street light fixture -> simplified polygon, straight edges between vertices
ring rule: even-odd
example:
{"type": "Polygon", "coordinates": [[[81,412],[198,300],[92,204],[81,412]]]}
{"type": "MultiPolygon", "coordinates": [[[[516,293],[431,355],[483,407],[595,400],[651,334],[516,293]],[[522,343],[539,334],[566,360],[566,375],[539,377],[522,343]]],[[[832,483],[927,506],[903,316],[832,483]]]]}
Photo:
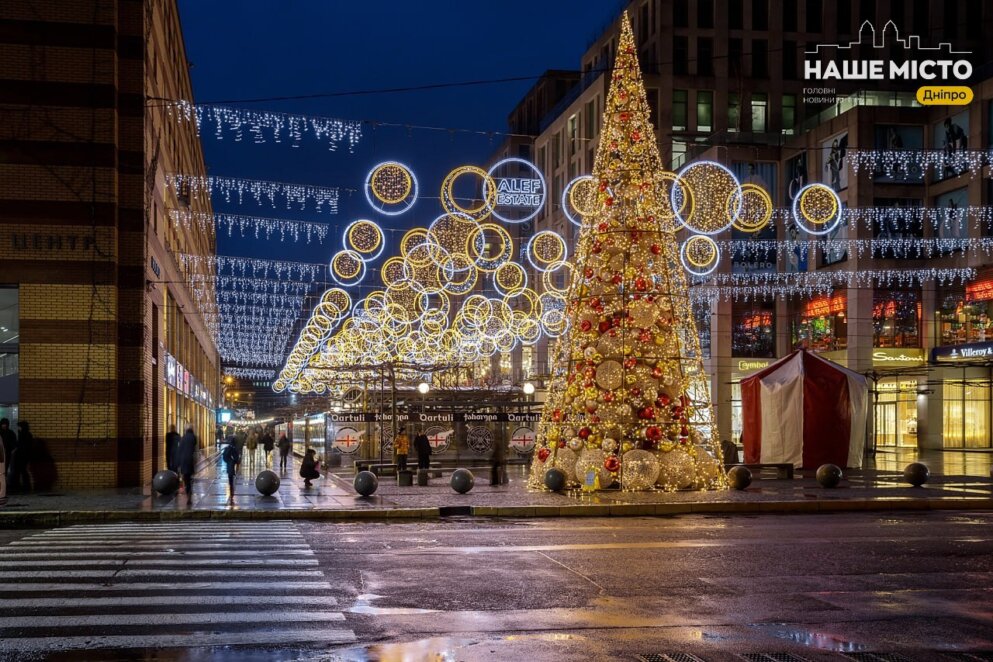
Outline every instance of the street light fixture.
{"type": "Polygon", "coordinates": [[[533,383],[529,382],[524,382],[522,389],[524,394],[529,396],[534,394],[536,389],[533,383]]]}
{"type": "Polygon", "coordinates": [[[426,395],[430,390],[430,385],[425,382],[420,382],[417,387],[418,392],[422,395],[426,395]]]}

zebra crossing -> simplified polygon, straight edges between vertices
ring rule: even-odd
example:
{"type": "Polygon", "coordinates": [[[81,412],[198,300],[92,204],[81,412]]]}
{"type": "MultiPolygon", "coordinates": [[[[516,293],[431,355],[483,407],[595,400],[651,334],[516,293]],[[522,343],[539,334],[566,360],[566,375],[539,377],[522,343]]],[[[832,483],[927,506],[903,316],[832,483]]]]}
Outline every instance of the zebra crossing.
{"type": "Polygon", "coordinates": [[[0,654],[42,654],[76,650],[230,646],[323,646],[355,642],[355,633],[346,627],[345,618],[310,546],[292,522],[286,521],[248,522],[111,523],[73,526],[36,533],[0,547],[0,654]]]}

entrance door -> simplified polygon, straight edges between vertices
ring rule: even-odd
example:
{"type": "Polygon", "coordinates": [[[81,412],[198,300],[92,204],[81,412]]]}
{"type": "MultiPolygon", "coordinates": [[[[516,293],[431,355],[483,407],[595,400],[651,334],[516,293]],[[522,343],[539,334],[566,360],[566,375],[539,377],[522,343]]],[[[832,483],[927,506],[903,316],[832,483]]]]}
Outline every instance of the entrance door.
{"type": "Polygon", "coordinates": [[[874,408],[875,430],[875,444],[878,446],[897,446],[897,403],[892,403],[877,403],[874,408]]]}

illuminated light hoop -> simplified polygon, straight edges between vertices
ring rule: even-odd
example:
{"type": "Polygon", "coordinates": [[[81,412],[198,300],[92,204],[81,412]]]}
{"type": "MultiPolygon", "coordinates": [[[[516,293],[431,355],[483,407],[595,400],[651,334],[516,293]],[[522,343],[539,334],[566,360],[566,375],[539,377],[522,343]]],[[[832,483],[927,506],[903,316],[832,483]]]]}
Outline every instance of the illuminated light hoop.
{"type": "Polygon", "coordinates": [[[373,221],[366,219],[360,219],[353,222],[347,226],[343,234],[343,244],[346,249],[351,250],[359,254],[364,261],[372,261],[377,259],[382,253],[385,247],[385,238],[382,229],[373,221]],[[358,246],[353,235],[353,233],[365,228],[369,228],[375,234],[376,242],[370,249],[364,249],[358,246]]]}
{"type": "Polygon", "coordinates": [[[424,243],[428,243],[428,232],[426,228],[420,227],[416,227],[407,231],[400,240],[400,254],[405,258],[409,251],[424,243]]]}
{"type": "Polygon", "coordinates": [[[535,174],[541,185],[541,202],[535,207],[533,212],[523,218],[517,219],[506,218],[496,211],[497,204],[496,200],[499,196],[499,191],[494,191],[494,201],[490,209],[491,214],[496,218],[506,223],[517,224],[526,222],[536,217],[547,201],[547,188],[545,178],[539,169],[532,163],[527,160],[515,157],[508,157],[494,164],[487,173],[488,178],[484,182],[484,198],[488,200],[492,197],[485,193],[485,187],[491,184],[496,188],[495,180],[492,174],[498,169],[504,165],[512,163],[523,164],[532,170],[535,174]]]}
{"type": "Polygon", "coordinates": [[[709,236],[700,234],[692,236],[685,241],[680,248],[680,260],[684,269],[695,276],[705,276],[713,272],[718,266],[720,259],[720,250],[716,242],[709,236]],[[697,246],[700,242],[707,246],[702,250],[709,250],[713,256],[707,261],[699,261],[694,258],[691,251],[701,250],[697,246]]]}
{"type": "Polygon", "coordinates": [[[542,282],[546,291],[562,294],[566,294],[571,284],[575,271],[574,265],[570,262],[564,260],[560,260],[549,265],[542,275],[542,282]],[[564,283],[564,288],[557,287],[554,279],[558,271],[565,268],[564,283]]]}
{"type": "Polygon", "coordinates": [[[478,279],[478,271],[473,262],[468,257],[461,254],[450,255],[450,260],[454,260],[463,256],[470,264],[470,268],[460,272],[443,266],[442,268],[446,281],[442,289],[449,294],[458,295],[468,294],[475,286],[478,279]],[[461,273],[465,275],[463,279],[457,281],[454,277],[461,273]]]}
{"type": "Polygon", "coordinates": [[[441,191],[441,205],[448,213],[460,213],[476,220],[480,220],[490,214],[492,209],[496,191],[496,186],[489,174],[480,168],[466,165],[458,167],[449,172],[442,184],[441,191]],[[480,177],[482,181],[483,199],[479,206],[470,208],[463,207],[457,203],[453,188],[455,181],[460,177],[467,174],[474,174],[480,177]]]}
{"type": "Polygon", "coordinates": [[[824,184],[814,183],[805,186],[800,190],[794,199],[792,207],[792,215],[799,228],[812,235],[826,235],[835,229],[842,220],[842,210],[840,198],[834,190],[824,184]],[[830,201],[831,212],[824,216],[811,217],[808,207],[810,203],[809,198],[813,195],[827,196],[830,201]],[[814,229],[808,226],[804,221],[817,226],[827,226],[820,229],[814,229]]]}
{"type": "Polygon", "coordinates": [[[740,213],[742,204],[741,185],[737,178],[728,168],[717,162],[704,160],[691,163],[686,166],[679,172],[670,192],[670,201],[671,207],[680,225],[696,233],[707,235],[715,235],[729,228],[740,213]],[[694,170],[704,167],[713,167],[727,176],[735,185],[725,198],[721,211],[722,218],[726,218],[727,222],[717,229],[703,229],[694,224],[695,216],[699,213],[700,201],[711,200],[714,196],[705,191],[694,190],[694,184],[689,180],[694,170]],[[683,189],[688,189],[691,204],[687,213],[682,213],[687,206],[685,200],[682,205],[677,202],[678,198],[684,196],[683,189]]]}
{"type": "Polygon", "coordinates": [[[771,219],[773,211],[773,206],[771,198],[767,191],[758,185],[749,183],[741,185],[742,197],[742,208],[741,213],[733,222],[733,227],[743,232],[754,233],[759,231],[766,227],[771,219]],[[757,204],[762,205],[763,210],[761,219],[757,222],[751,222],[743,218],[745,214],[749,209],[751,204],[757,204]],[[751,196],[758,197],[758,203],[750,203],[746,200],[751,196]]]}
{"type": "Polygon", "coordinates": [[[560,235],[553,231],[549,230],[544,230],[533,235],[528,242],[525,252],[529,262],[535,269],[543,273],[549,270],[551,266],[560,263],[567,259],[567,245],[564,239],[560,235]],[[534,249],[536,240],[541,241],[550,238],[554,238],[553,241],[557,241],[558,249],[558,255],[551,259],[546,260],[539,257],[537,261],[535,259],[535,253],[534,249]],[[537,262],[541,262],[545,266],[540,266],[537,262]]]}
{"type": "Polygon", "coordinates": [[[332,288],[325,291],[322,295],[321,302],[335,306],[339,310],[339,314],[342,314],[352,306],[352,298],[346,291],[340,288],[332,288]]]}
{"type": "Polygon", "coordinates": [[[674,231],[677,225],[682,225],[681,221],[676,223],[677,219],[689,205],[692,211],[694,204],[694,195],[691,187],[687,185],[681,187],[680,194],[682,201],[678,211],[674,210],[672,195],[676,188],[679,178],[676,173],[669,171],[662,171],[659,176],[664,185],[668,184],[669,190],[667,195],[661,196],[664,200],[659,201],[667,208],[663,210],[660,220],[671,225],[669,228],[662,228],[666,231],[674,231]]]}
{"type": "Polygon", "coordinates": [[[515,262],[509,261],[499,266],[493,273],[493,281],[495,289],[503,296],[513,296],[518,294],[526,288],[528,284],[527,273],[521,265],[515,262]],[[505,273],[513,272],[512,278],[516,278],[516,284],[512,286],[505,282],[500,282],[506,280],[505,273]]]}
{"type": "Polygon", "coordinates": [[[335,282],[344,287],[352,286],[359,283],[364,279],[366,271],[365,262],[357,252],[346,249],[335,254],[330,261],[330,269],[332,278],[335,282]],[[338,263],[347,259],[353,260],[356,265],[354,274],[342,270],[342,265],[338,263]]]}
{"type": "Polygon", "coordinates": [[[380,268],[380,277],[383,283],[388,286],[402,282],[406,277],[405,263],[404,258],[395,256],[387,259],[380,268]]]}
{"type": "Polygon", "coordinates": [[[591,187],[595,185],[595,181],[593,175],[582,175],[576,177],[567,184],[563,191],[561,203],[562,209],[568,220],[574,225],[578,227],[582,227],[583,219],[573,215],[572,209],[580,216],[587,216],[595,210],[591,208],[584,212],[577,203],[575,197],[575,192],[583,182],[589,182],[591,187]]]}
{"type": "MultiPolygon", "coordinates": [[[[450,244],[452,243],[461,244],[464,251],[468,238],[473,234],[478,226],[476,221],[468,215],[458,212],[446,212],[435,219],[429,226],[426,233],[426,242],[438,247],[446,252],[449,259],[444,262],[451,263],[453,258],[458,255],[457,246],[445,246],[446,243],[450,244]],[[438,240],[438,236],[439,232],[436,228],[438,224],[452,218],[468,223],[471,227],[465,234],[461,241],[451,242],[447,241],[443,242],[438,240]]],[[[466,253],[468,265],[459,271],[471,268],[473,264],[466,253]]],[[[438,262],[438,260],[434,260],[437,265],[443,268],[446,268],[445,264],[438,262]]]]}
{"type": "Polygon", "coordinates": [[[493,272],[501,265],[509,260],[513,252],[513,242],[509,232],[502,227],[494,223],[480,223],[467,239],[466,253],[474,263],[479,270],[486,272],[493,272]],[[484,257],[482,253],[486,245],[486,240],[484,232],[491,231],[500,237],[502,251],[495,257],[484,257]],[[480,242],[483,245],[477,246],[480,242]]]}
{"type": "Polygon", "coordinates": [[[367,176],[364,188],[367,200],[371,207],[384,214],[392,216],[402,214],[411,208],[416,201],[418,194],[418,185],[416,177],[410,167],[395,161],[386,161],[375,166],[367,176]],[[376,190],[375,177],[387,169],[398,172],[403,182],[404,196],[396,196],[382,195],[382,192],[376,190]]]}

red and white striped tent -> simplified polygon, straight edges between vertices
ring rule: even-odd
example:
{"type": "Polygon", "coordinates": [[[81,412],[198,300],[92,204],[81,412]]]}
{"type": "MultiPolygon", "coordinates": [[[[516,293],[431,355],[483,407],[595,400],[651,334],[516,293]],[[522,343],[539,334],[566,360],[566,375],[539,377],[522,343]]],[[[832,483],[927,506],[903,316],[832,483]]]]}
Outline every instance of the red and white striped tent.
{"type": "Polygon", "coordinates": [[[816,468],[825,463],[832,463],[844,468],[860,468],[865,444],[868,389],[865,377],[805,350],[798,350],[761,371],[741,381],[743,424],[742,439],[746,463],[790,463],[799,468],[816,468]]]}

